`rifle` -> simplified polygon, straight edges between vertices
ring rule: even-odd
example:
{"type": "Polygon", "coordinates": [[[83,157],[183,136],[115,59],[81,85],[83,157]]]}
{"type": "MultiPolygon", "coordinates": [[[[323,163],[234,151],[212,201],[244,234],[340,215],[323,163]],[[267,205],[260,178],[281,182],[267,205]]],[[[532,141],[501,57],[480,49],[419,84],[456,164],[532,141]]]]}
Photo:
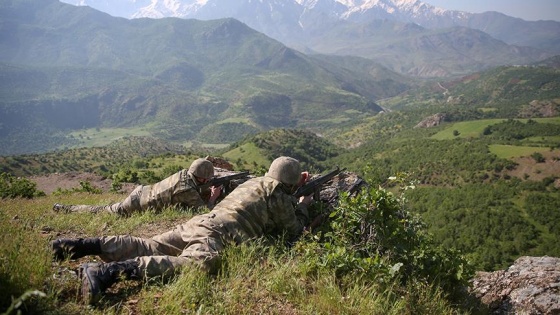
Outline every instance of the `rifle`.
{"type": "Polygon", "coordinates": [[[298,198],[302,196],[306,196],[314,194],[315,200],[319,200],[319,195],[318,197],[319,189],[321,186],[346,169],[347,168],[341,169],[337,166],[338,167],[334,170],[311,181],[298,188],[293,195],[298,198]]]}
{"type": "Polygon", "coordinates": [[[359,178],[357,178],[352,185],[348,190],[348,194],[351,196],[358,193],[360,189],[361,189],[363,185],[367,185],[363,179],[359,178]]]}
{"type": "Polygon", "coordinates": [[[230,182],[232,180],[248,176],[249,172],[247,171],[246,171],[238,173],[224,176],[220,177],[215,177],[211,178],[208,182],[204,184],[199,186],[199,189],[205,189],[212,186],[216,186],[217,187],[225,184],[230,182]]]}

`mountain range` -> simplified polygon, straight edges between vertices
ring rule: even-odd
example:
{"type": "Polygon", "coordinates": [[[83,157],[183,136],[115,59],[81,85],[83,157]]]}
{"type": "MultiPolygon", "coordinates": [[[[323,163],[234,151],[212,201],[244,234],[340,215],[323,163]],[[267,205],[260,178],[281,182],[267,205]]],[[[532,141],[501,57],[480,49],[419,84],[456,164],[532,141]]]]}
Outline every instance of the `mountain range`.
{"type": "Polygon", "coordinates": [[[67,133],[86,128],[147,128],[152,135],[174,141],[199,141],[203,143],[229,143],[251,133],[278,127],[312,126],[318,130],[349,121],[357,116],[371,116],[382,110],[374,100],[400,93],[409,87],[411,80],[394,73],[367,59],[356,58],[312,57],[291,49],[234,19],[204,21],[189,19],[128,19],[117,18],[87,7],[77,7],[54,0],[14,0],[0,3],[0,12],[2,17],[0,47],[0,140],[1,154],[13,154],[48,150],[68,142],[67,133]]]}
{"type": "MultiPolygon", "coordinates": [[[[445,29],[430,29],[414,23],[383,19],[370,19],[366,22],[350,20],[350,10],[342,10],[326,25],[329,19],[320,16],[331,6],[340,10],[342,3],[321,1],[293,2],[255,1],[247,2],[231,1],[222,3],[224,7],[258,17],[258,8],[280,21],[280,16],[291,16],[293,8],[309,8],[308,19],[314,14],[318,23],[307,23],[311,28],[298,32],[308,45],[333,50],[336,54],[315,54],[309,47],[300,52],[234,18],[204,20],[187,18],[126,18],[115,17],[86,6],[75,6],[55,0],[7,0],[0,3],[0,115],[0,154],[5,155],[48,151],[74,144],[80,130],[105,129],[109,138],[114,128],[124,128],[179,143],[229,144],[251,134],[275,128],[308,128],[320,134],[357,125],[385,110],[377,101],[398,95],[422,83],[421,76],[453,76],[503,64],[540,62],[542,56],[548,55],[543,48],[512,46],[481,31],[459,26],[445,29]]],[[[199,14],[220,4],[209,0],[200,2],[199,14]]],[[[155,2],[161,5],[175,3],[177,10],[182,2],[155,2]]],[[[303,21],[299,19],[285,25],[294,27],[303,21]]],[[[420,2],[396,1],[391,3],[411,4],[420,2]]],[[[390,3],[386,0],[366,3],[375,4],[390,3]]]]}
{"type": "Polygon", "coordinates": [[[63,1],[78,5],[88,5],[111,14],[128,18],[159,18],[168,17],[191,18],[205,20],[231,17],[239,20],[258,31],[304,53],[315,53],[359,56],[371,59],[397,72],[426,77],[460,75],[499,65],[510,64],[523,64],[537,61],[560,53],[560,21],[526,21],[496,12],[474,13],[441,9],[418,0],[264,0],[261,1],[241,0],[149,0],[139,1],[65,0],[63,1]]]}

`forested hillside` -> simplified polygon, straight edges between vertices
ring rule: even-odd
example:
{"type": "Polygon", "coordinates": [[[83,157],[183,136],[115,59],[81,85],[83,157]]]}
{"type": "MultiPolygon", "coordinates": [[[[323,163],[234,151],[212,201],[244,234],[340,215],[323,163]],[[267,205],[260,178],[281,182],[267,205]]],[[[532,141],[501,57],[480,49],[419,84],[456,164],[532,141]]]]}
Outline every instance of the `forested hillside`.
{"type": "MultiPolygon", "coordinates": [[[[505,118],[513,118],[518,117],[524,109],[531,106],[532,101],[543,102],[551,102],[551,107],[557,111],[548,114],[553,116],[558,114],[560,81],[560,70],[556,67],[550,66],[556,63],[557,58],[553,57],[541,62],[542,66],[508,66],[500,67],[481,72],[471,74],[455,80],[431,82],[418,89],[410,90],[397,97],[391,98],[380,104],[393,109],[401,109],[407,107],[423,108],[450,112],[457,111],[479,111],[479,116],[465,117],[469,119],[492,118],[496,117],[505,118]]],[[[531,117],[545,117],[548,115],[534,113],[531,117]]]]}
{"type": "Polygon", "coordinates": [[[19,1],[0,2],[0,10],[5,20],[0,29],[6,35],[0,42],[0,155],[45,152],[77,144],[77,140],[70,135],[80,130],[126,128],[135,136],[139,133],[179,144],[194,142],[217,144],[231,144],[247,135],[277,128],[292,128],[311,124],[318,129],[332,128],[358,115],[371,116],[382,110],[374,101],[404,91],[412,84],[411,80],[395,74],[374,62],[361,60],[361,67],[349,67],[351,63],[309,56],[289,48],[233,19],[207,21],[174,19],[146,19],[130,20],[115,18],[85,6],[75,7],[55,0],[35,1],[19,1]],[[381,79],[376,73],[388,74],[381,79]]]}
{"type": "Polygon", "coordinates": [[[505,268],[519,256],[528,255],[539,256],[543,255],[558,256],[560,251],[556,241],[560,236],[553,225],[560,224],[554,210],[559,201],[560,177],[560,123],[559,117],[524,119],[491,119],[442,122],[431,128],[413,127],[425,111],[421,108],[383,114],[369,124],[361,146],[334,157],[329,162],[361,171],[375,183],[392,187],[386,179],[397,174],[405,177],[417,187],[407,193],[409,208],[423,218],[436,239],[444,244],[457,248],[467,254],[480,270],[493,270],[505,268]]]}

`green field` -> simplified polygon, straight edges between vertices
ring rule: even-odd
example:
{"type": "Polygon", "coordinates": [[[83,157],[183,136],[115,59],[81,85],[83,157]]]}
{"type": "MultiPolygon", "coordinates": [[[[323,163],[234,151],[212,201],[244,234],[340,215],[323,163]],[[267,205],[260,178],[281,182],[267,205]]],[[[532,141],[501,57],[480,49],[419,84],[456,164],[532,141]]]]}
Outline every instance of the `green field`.
{"type": "MultiPolygon", "coordinates": [[[[443,130],[431,136],[432,139],[441,140],[448,140],[453,139],[457,137],[466,138],[472,138],[479,137],[482,133],[485,127],[492,125],[497,124],[506,120],[507,119],[488,119],[484,120],[468,121],[459,122],[451,124],[443,130]],[[456,137],[454,134],[454,131],[458,131],[459,133],[456,137]]],[[[545,123],[560,124],[560,117],[553,117],[551,118],[533,118],[533,120],[539,123],[545,123]]],[[[515,119],[525,123],[529,120],[527,119],[515,119]]]]}
{"type": "Polygon", "coordinates": [[[430,138],[440,140],[448,140],[453,139],[457,137],[466,138],[472,138],[479,137],[483,131],[485,127],[499,123],[506,119],[488,119],[486,120],[467,121],[454,123],[443,130],[435,134],[430,138]],[[454,136],[454,131],[458,131],[460,135],[454,136]]]}
{"type": "Polygon", "coordinates": [[[503,145],[490,145],[489,148],[490,152],[497,155],[500,158],[504,158],[508,159],[525,156],[529,156],[534,153],[537,152],[541,153],[550,151],[550,148],[544,147],[521,146],[503,145]]]}
{"type": "Polygon", "coordinates": [[[552,143],[555,143],[560,144],[560,135],[558,136],[543,136],[529,137],[525,139],[522,140],[523,143],[540,144],[544,145],[548,145],[552,143]]]}
{"type": "Polygon", "coordinates": [[[263,156],[258,147],[253,143],[247,143],[245,144],[225,153],[223,157],[235,164],[237,169],[252,169],[256,165],[267,167],[269,166],[271,162],[263,156]]]}
{"type": "Polygon", "coordinates": [[[151,136],[151,133],[144,128],[102,128],[104,129],[96,128],[92,128],[88,129],[84,129],[70,133],[68,137],[76,139],[80,142],[74,146],[70,146],[70,148],[77,147],[96,147],[103,146],[107,145],[115,140],[128,136],[151,136]]]}

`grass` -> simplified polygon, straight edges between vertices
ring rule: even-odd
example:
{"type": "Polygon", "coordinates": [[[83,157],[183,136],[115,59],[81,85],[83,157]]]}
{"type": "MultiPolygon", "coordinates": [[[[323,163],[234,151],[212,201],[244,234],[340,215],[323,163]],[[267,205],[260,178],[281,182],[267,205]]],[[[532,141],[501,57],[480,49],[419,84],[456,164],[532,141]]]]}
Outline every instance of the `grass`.
{"type": "Polygon", "coordinates": [[[435,134],[430,138],[440,140],[448,140],[453,139],[457,137],[466,138],[474,138],[479,137],[482,133],[485,127],[491,125],[498,124],[506,119],[489,119],[485,120],[467,121],[462,122],[458,122],[451,125],[446,128],[435,134]],[[454,136],[453,134],[455,130],[459,132],[459,136],[454,136]]]}
{"type": "Polygon", "coordinates": [[[162,156],[154,157],[149,160],[149,165],[147,169],[152,171],[156,170],[160,170],[166,166],[174,165],[178,165],[184,168],[188,168],[193,161],[197,158],[196,156],[176,155],[171,156],[162,156]]]}
{"type": "Polygon", "coordinates": [[[534,153],[537,152],[541,153],[550,151],[550,148],[546,147],[521,146],[505,145],[499,145],[489,145],[489,149],[491,153],[496,154],[499,158],[503,158],[510,159],[525,156],[529,156],[534,153]]]}
{"type": "Polygon", "coordinates": [[[556,136],[543,136],[529,137],[525,139],[522,140],[523,143],[531,144],[548,145],[552,143],[559,143],[560,145],[560,135],[556,136]]]}
{"type": "Polygon", "coordinates": [[[199,146],[203,147],[201,148],[209,149],[213,150],[211,149],[217,150],[224,149],[230,146],[230,144],[225,143],[205,143],[199,146]]]}
{"type": "Polygon", "coordinates": [[[78,144],[70,147],[96,147],[103,146],[107,145],[115,140],[128,136],[151,136],[151,133],[143,128],[102,128],[104,129],[96,128],[92,128],[88,129],[84,129],[70,133],[69,137],[80,140],[78,144]]]}
{"type": "Polygon", "coordinates": [[[236,169],[255,169],[255,165],[266,167],[270,165],[271,161],[264,157],[259,148],[253,143],[249,142],[242,145],[223,154],[223,156],[226,160],[231,161],[236,165],[236,169]]]}
{"type": "Polygon", "coordinates": [[[231,118],[227,118],[218,122],[216,122],[216,124],[233,123],[240,123],[251,124],[252,122],[250,119],[241,117],[229,117],[231,118]]]}
{"type": "Polygon", "coordinates": [[[492,112],[494,112],[498,110],[497,108],[490,107],[488,108],[479,108],[477,109],[485,113],[492,112]]]}
{"type": "MultiPolygon", "coordinates": [[[[485,127],[492,125],[497,124],[506,120],[507,119],[485,119],[487,120],[466,121],[454,123],[439,132],[435,134],[430,138],[440,140],[448,140],[453,139],[457,137],[464,138],[476,138],[480,136],[484,130],[485,127]],[[460,135],[456,136],[454,135],[454,131],[458,131],[460,135]]],[[[560,124],[560,117],[553,117],[551,118],[533,118],[533,120],[539,123],[543,123],[560,124]]],[[[529,120],[527,119],[515,119],[525,123],[529,120]]]]}
{"type": "Polygon", "coordinates": [[[187,268],[172,281],[153,280],[146,283],[126,281],[113,286],[98,305],[92,308],[82,305],[80,301],[79,282],[73,271],[81,262],[96,261],[96,257],[87,257],[76,261],[52,262],[48,245],[49,241],[54,238],[124,234],[149,237],[169,230],[192,216],[193,212],[169,208],[159,213],[148,212],[121,218],[108,214],[60,214],[50,210],[53,203],[89,203],[98,204],[120,199],[124,196],[107,193],[98,195],[79,193],[70,195],[41,197],[33,200],[17,199],[0,201],[0,226],[2,230],[0,246],[0,309],[7,309],[12,300],[31,290],[36,290],[45,293],[45,297],[34,295],[26,299],[19,309],[24,313],[75,314],[325,314],[460,314],[469,312],[450,304],[441,291],[419,282],[403,288],[397,284],[363,283],[349,279],[337,279],[332,271],[323,269],[310,274],[297,254],[280,245],[261,242],[230,248],[225,252],[221,272],[215,276],[209,276],[194,268],[187,268]]]}

